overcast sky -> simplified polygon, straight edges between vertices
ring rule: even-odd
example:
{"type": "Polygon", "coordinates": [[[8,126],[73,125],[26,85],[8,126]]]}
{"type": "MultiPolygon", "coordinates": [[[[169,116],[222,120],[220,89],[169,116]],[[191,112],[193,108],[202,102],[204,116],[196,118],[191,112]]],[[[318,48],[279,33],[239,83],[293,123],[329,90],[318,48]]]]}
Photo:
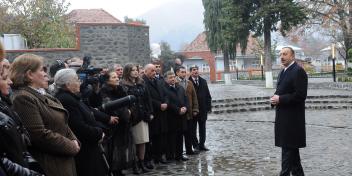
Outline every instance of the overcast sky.
{"type": "Polygon", "coordinates": [[[125,16],[132,17],[130,18],[135,18],[144,13],[165,3],[172,1],[178,1],[176,0],[67,0],[65,1],[71,3],[70,7],[69,12],[74,9],[91,9],[102,8],[116,17],[120,20],[123,21],[125,16]]]}

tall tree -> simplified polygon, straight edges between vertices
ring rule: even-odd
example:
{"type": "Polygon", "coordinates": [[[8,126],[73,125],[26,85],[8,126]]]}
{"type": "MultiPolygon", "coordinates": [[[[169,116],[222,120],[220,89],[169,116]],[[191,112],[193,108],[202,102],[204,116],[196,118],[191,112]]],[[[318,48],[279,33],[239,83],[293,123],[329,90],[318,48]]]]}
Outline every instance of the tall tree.
{"type": "Polygon", "coordinates": [[[244,52],[247,46],[247,38],[249,34],[249,26],[246,22],[249,18],[249,11],[246,11],[246,5],[249,3],[244,3],[239,6],[235,5],[238,0],[203,0],[203,5],[205,9],[204,16],[204,23],[207,36],[207,42],[209,47],[214,54],[220,51],[223,53],[224,61],[224,72],[227,73],[229,72],[229,59],[234,59],[236,56],[236,46],[240,43],[241,51],[244,52]],[[235,18],[239,16],[242,18],[235,18]]]}
{"type": "Polygon", "coordinates": [[[164,74],[167,71],[171,70],[174,64],[174,60],[176,56],[175,57],[175,52],[171,50],[170,44],[164,41],[161,41],[159,45],[160,45],[160,48],[161,52],[159,56],[158,56],[162,62],[162,69],[164,74]]]}
{"type": "Polygon", "coordinates": [[[0,16],[1,20],[0,33],[18,33],[23,35],[27,40],[29,48],[45,48],[60,47],[64,48],[69,47],[74,47],[75,45],[74,27],[68,24],[66,15],[65,15],[70,4],[65,2],[65,0],[0,0],[0,16]]]}
{"type": "Polygon", "coordinates": [[[254,31],[256,36],[264,35],[264,44],[265,62],[265,66],[266,88],[273,87],[272,68],[271,47],[271,32],[279,30],[284,36],[288,30],[304,21],[306,18],[306,14],[298,4],[293,0],[253,0],[253,9],[249,22],[251,26],[251,30],[254,31]]]}

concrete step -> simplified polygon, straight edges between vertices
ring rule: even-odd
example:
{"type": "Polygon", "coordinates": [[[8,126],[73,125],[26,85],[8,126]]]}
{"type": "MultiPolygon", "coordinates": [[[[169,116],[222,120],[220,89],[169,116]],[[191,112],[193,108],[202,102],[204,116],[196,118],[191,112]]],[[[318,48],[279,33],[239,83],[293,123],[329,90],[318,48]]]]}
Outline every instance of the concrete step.
{"type": "MultiPolygon", "coordinates": [[[[212,100],[212,103],[215,104],[227,103],[231,102],[246,101],[252,101],[269,100],[270,98],[270,96],[266,96],[262,97],[242,97],[226,99],[222,99],[212,100]]],[[[307,100],[316,99],[352,99],[352,95],[323,95],[319,96],[307,96],[307,100]]]]}
{"type": "MultiPolygon", "coordinates": [[[[221,108],[234,107],[251,106],[266,105],[270,106],[270,102],[267,100],[263,100],[259,101],[243,101],[235,102],[221,103],[217,103],[212,105],[212,108],[221,108]]],[[[352,106],[352,99],[339,99],[333,98],[335,99],[319,99],[313,100],[315,99],[307,100],[306,99],[306,104],[351,104],[352,106]]]]}
{"type": "MultiPolygon", "coordinates": [[[[233,108],[213,109],[211,113],[214,114],[232,113],[245,112],[263,111],[270,110],[275,110],[275,108],[271,108],[271,106],[257,106],[253,107],[249,107],[233,108]]],[[[306,109],[321,110],[328,109],[332,110],[333,109],[352,109],[352,104],[338,104],[336,105],[306,105],[306,109]]]]}

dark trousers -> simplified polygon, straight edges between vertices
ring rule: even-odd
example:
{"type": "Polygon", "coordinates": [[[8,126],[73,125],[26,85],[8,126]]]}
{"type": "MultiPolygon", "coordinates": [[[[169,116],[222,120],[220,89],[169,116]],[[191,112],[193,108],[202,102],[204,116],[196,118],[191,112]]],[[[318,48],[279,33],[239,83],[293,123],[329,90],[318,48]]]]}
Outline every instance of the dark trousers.
{"type": "Polygon", "coordinates": [[[192,144],[195,148],[198,144],[198,143],[196,135],[196,125],[195,127],[194,123],[197,124],[192,120],[194,119],[189,119],[191,120],[187,120],[187,131],[185,133],[185,137],[184,135],[185,141],[186,152],[188,153],[193,151],[192,148],[192,144]]]}
{"type": "Polygon", "coordinates": [[[298,148],[282,148],[282,163],[281,165],[282,169],[280,173],[280,176],[290,176],[290,174],[291,172],[293,176],[304,176],[304,172],[301,164],[299,150],[298,148]]]}
{"type": "Polygon", "coordinates": [[[167,153],[166,154],[167,159],[179,159],[182,157],[183,149],[183,132],[181,131],[175,131],[173,132],[169,132],[168,135],[167,153]]]}
{"type": "Polygon", "coordinates": [[[197,123],[198,125],[199,138],[199,143],[197,137],[195,137],[194,142],[192,143],[194,146],[195,147],[204,147],[205,142],[206,138],[206,120],[202,120],[199,115],[193,119],[193,125],[192,129],[193,131],[192,133],[196,136],[197,128],[197,123]]]}
{"type": "Polygon", "coordinates": [[[185,133],[182,131],[176,131],[175,146],[175,159],[180,159],[182,157],[183,149],[183,137],[185,133]]]}
{"type": "Polygon", "coordinates": [[[167,139],[167,145],[166,150],[167,148],[166,155],[167,159],[170,160],[174,159],[175,155],[176,137],[176,132],[174,131],[169,131],[167,134],[168,138],[167,139]]]}
{"type": "Polygon", "coordinates": [[[191,145],[192,143],[193,148],[197,148],[199,147],[197,136],[197,121],[194,117],[191,121],[190,126],[191,130],[190,128],[191,132],[190,131],[191,135],[192,136],[193,136],[191,140],[191,145]]]}
{"type": "Polygon", "coordinates": [[[152,159],[152,145],[153,145],[151,141],[147,143],[145,143],[145,155],[144,160],[147,161],[151,161],[152,159]]]}
{"type": "Polygon", "coordinates": [[[156,160],[161,160],[163,154],[166,154],[166,143],[167,143],[166,139],[166,134],[162,133],[164,134],[157,134],[153,135],[151,139],[152,141],[152,148],[153,158],[156,160]]]}

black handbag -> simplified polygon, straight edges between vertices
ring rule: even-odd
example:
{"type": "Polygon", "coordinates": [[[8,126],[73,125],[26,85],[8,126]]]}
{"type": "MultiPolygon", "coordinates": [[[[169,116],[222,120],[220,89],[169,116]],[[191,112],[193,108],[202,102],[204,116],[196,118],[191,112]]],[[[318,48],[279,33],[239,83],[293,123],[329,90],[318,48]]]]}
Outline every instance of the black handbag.
{"type": "Polygon", "coordinates": [[[44,173],[44,171],[40,165],[38,161],[37,161],[32,157],[30,153],[26,152],[23,153],[24,157],[24,161],[25,161],[27,165],[30,170],[33,170],[40,173],[44,173]]]}

